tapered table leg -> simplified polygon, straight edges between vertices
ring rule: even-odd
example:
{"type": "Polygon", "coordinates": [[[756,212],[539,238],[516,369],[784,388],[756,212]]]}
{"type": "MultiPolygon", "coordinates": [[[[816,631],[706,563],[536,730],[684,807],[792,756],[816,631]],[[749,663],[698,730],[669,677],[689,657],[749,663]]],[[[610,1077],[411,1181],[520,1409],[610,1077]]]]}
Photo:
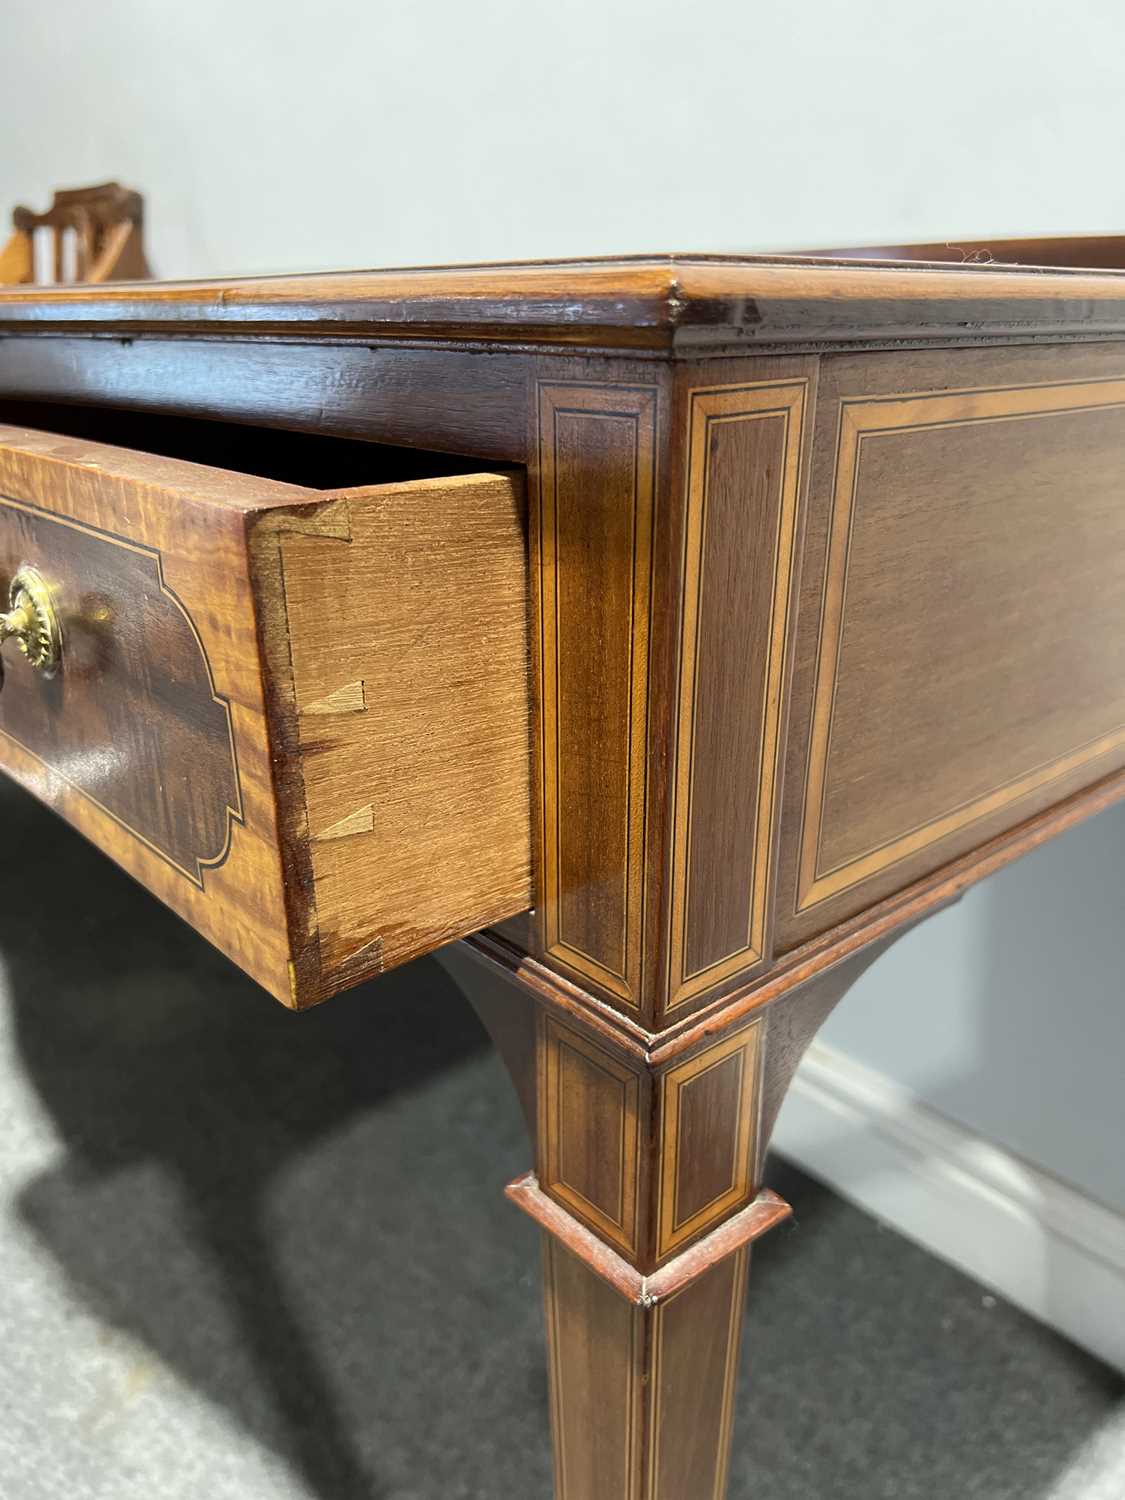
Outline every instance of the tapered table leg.
{"type": "Polygon", "coordinates": [[[513,984],[474,985],[469,993],[508,1064],[523,1103],[535,1152],[535,1170],[508,1187],[508,1196],[545,1230],[543,1258],[557,1500],[722,1500],[726,1492],[739,1347],[751,1245],[790,1212],[760,1181],[769,1134],[800,1057],[831,1009],[884,946],[884,940],[794,987],[760,1009],[738,1002],[671,1046],[645,1046],[614,1032],[585,1007],[558,1004],[537,981],[531,997],[513,984]]]}
{"type": "Polygon", "coordinates": [[[749,1251],[745,1245],[665,1301],[648,1306],[628,1299],[548,1234],[544,1244],[545,1299],[557,1500],[719,1500],[725,1493],[749,1251]]]}

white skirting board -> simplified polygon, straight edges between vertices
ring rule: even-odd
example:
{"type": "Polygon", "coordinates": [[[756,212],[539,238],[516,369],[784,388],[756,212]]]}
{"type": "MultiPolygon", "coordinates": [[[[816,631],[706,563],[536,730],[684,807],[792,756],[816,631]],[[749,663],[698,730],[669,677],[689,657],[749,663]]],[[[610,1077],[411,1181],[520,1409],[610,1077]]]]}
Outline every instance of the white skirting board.
{"type": "Polygon", "coordinates": [[[1125,1214],[1118,1213],[931,1110],[902,1087],[828,1046],[815,1043],[802,1063],[778,1124],[772,1148],[843,1196],[1117,1368],[1125,1372],[1125,1214]]]}

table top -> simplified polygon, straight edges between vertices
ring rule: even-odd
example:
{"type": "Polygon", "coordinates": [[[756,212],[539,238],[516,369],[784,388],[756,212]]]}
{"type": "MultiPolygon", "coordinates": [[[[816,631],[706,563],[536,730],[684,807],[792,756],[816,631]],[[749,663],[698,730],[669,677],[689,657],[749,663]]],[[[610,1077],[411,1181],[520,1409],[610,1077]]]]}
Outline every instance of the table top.
{"type": "Polygon", "coordinates": [[[0,335],[113,333],[464,343],[633,349],[676,353],[722,348],[806,348],[994,340],[1102,338],[1125,335],[1125,238],[1077,238],[1052,240],[980,241],[777,255],[667,254],[617,258],[396,269],[220,280],[6,288],[0,292],[0,335]]]}

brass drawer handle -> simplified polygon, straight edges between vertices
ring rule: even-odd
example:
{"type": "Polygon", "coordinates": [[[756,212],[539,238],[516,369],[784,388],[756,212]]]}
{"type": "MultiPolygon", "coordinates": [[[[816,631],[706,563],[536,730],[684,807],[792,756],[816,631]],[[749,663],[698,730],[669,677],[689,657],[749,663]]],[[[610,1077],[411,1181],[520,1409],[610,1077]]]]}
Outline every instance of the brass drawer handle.
{"type": "MultiPolygon", "coordinates": [[[[10,637],[14,637],[30,664],[45,677],[53,677],[61,665],[62,651],[61,630],[49,589],[42,575],[33,567],[25,565],[21,567],[12,579],[9,591],[9,612],[0,615],[0,647],[10,637]]],[[[3,684],[3,663],[0,659],[0,688],[3,684]]]]}

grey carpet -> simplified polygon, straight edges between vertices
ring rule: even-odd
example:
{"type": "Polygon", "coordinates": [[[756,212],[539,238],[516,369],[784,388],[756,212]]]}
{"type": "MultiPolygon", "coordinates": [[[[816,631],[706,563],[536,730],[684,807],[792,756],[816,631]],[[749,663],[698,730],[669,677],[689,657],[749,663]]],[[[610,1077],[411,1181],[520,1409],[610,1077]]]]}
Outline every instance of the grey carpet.
{"type": "MultiPolygon", "coordinates": [[[[528,1164],[521,1122],[503,1073],[453,980],[431,959],[301,1017],[289,1016],[129,880],[24,795],[0,788],[6,882],[0,923],[0,1497],[19,1500],[544,1500],[550,1490],[536,1233],[501,1197],[501,1185],[528,1164]]],[[[794,1171],[775,1162],[771,1182],[796,1205],[798,1223],[766,1240],[755,1261],[731,1491],[736,1500],[945,1500],[1118,1500],[1125,1491],[1125,1388],[1119,1378],[794,1171]]]]}

